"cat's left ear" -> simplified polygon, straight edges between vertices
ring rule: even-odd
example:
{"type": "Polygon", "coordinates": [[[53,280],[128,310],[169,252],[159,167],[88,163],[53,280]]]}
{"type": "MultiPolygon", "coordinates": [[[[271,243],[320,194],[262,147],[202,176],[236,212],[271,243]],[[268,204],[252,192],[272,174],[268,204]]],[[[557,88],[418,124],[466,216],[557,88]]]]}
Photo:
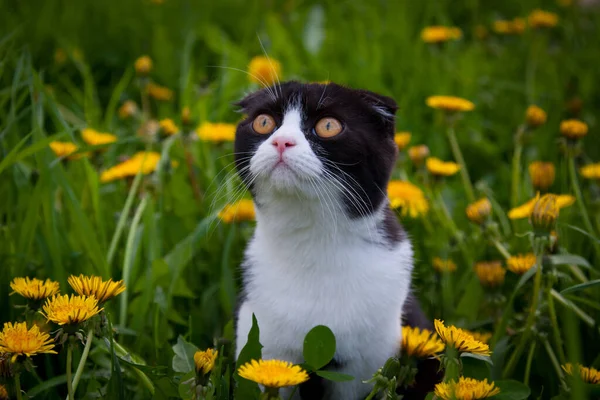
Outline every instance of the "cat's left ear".
{"type": "Polygon", "coordinates": [[[363,90],[360,93],[361,98],[366,102],[379,114],[386,120],[391,123],[394,123],[395,118],[395,114],[399,108],[396,102],[393,98],[368,91],[363,90]]]}

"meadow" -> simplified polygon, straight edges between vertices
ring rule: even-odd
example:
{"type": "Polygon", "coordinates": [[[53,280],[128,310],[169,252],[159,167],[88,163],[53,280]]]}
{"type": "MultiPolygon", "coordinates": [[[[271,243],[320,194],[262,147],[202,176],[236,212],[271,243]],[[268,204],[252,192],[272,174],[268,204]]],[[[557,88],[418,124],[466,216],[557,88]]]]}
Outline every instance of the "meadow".
{"type": "Polygon", "coordinates": [[[441,361],[443,382],[428,399],[600,399],[600,120],[600,10],[573,0],[435,1],[194,1],[188,0],[0,1],[0,23],[0,321],[0,399],[277,399],[278,386],[298,384],[310,373],[334,380],[353,379],[323,369],[335,352],[335,339],[327,327],[317,327],[305,338],[303,366],[243,364],[260,358],[260,326],[254,326],[237,366],[232,360],[233,318],[245,242],[252,236],[254,211],[233,167],[233,134],[240,117],[232,103],[275,79],[338,83],[391,96],[400,104],[396,123],[399,158],[387,193],[415,248],[414,290],[437,331],[405,330],[402,355],[374,372],[372,398],[401,398],[395,389],[411,387],[418,360],[434,357],[441,361]]]}

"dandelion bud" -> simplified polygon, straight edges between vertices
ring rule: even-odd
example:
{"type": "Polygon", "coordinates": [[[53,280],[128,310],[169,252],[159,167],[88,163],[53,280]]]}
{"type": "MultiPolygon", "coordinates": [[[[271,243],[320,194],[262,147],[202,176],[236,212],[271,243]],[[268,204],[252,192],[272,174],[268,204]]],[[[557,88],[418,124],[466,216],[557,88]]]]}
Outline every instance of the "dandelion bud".
{"type": "Polygon", "coordinates": [[[466,209],[466,214],[469,220],[474,223],[478,224],[482,224],[487,218],[491,214],[492,206],[490,200],[486,198],[481,199],[468,205],[466,209]]]}
{"type": "Polygon", "coordinates": [[[534,205],[530,218],[530,222],[536,232],[547,234],[554,229],[559,213],[559,206],[557,203],[557,196],[552,194],[547,194],[539,198],[538,198],[534,205]]]}
{"type": "Polygon", "coordinates": [[[560,127],[560,131],[562,135],[569,139],[576,140],[580,139],[587,135],[588,131],[588,127],[587,124],[579,120],[573,119],[569,119],[571,120],[566,120],[561,122],[560,127]]]}
{"type": "Polygon", "coordinates": [[[530,105],[526,111],[526,122],[529,128],[534,128],[539,127],[545,123],[547,119],[547,115],[545,111],[539,107],[535,105],[530,105]]]}
{"type": "Polygon", "coordinates": [[[495,287],[501,285],[504,281],[506,270],[502,266],[501,261],[488,261],[486,262],[480,262],[476,263],[474,268],[477,275],[482,285],[489,287],[495,287]]]}
{"type": "Polygon", "coordinates": [[[176,125],[172,119],[167,118],[160,121],[159,123],[161,131],[166,135],[170,136],[175,134],[179,132],[179,128],[176,125]]]}
{"type": "Polygon", "coordinates": [[[430,153],[429,148],[425,145],[420,145],[416,146],[413,146],[408,149],[408,153],[411,160],[416,166],[421,166],[430,153]]]}
{"type": "Polygon", "coordinates": [[[131,100],[126,100],[121,106],[118,111],[119,117],[122,119],[126,119],[132,117],[136,114],[138,113],[138,107],[136,103],[135,102],[131,100]]]}
{"type": "Polygon", "coordinates": [[[181,120],[184,125],[189,125],[191,122],[191,115],[190,108],[186,106],[187,107],[184,107],[181,113],[181,120]]]}
{"type": "Polygon", "coordinates": [[[533,185],[536,190],[546,191],[553,183],[555,178],[555,168],[553,164],[549,162],[543,162],[538,161],[532,162],[529,166],[529,172],[531,179],[533,185]]]}
{"type": "Polygon", "coordinates": [[[136,73],[140,76],[147,76],[150,72],[152,70],[152,66],[153,66],[152,60],[149,56],[145,55],[140,57],[136,60],[134,65],[135,67],[136,73]]]}
{"type": "Polygon", "coordinates": [[[218,355],[218,351],[214,349],[210,348],[204,351],[199,351],[195,352],[194,357],[194,361],[197,373],[206,374],[210,373],[214,367],[215,361],[218,355]]]}

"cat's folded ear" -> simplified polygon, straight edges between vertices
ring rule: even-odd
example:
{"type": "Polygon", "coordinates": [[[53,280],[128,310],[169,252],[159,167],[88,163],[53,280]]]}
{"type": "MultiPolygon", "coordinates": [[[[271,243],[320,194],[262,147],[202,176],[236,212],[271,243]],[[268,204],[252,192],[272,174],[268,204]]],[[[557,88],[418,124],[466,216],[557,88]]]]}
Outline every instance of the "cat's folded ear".
{"type": "Polygon", "coordinates": [[[399,108],[396,102],[393,98],[375,93],[370,91],[362,90],[361,89],[360,94],[361,98],[367,103],[378,113],[386,120],[393,123],[395,119],[395,114],[399,108]]]}
{"type": "Polygon", "coordinates": [[[251,105],[256,103],[257,100],[263,95],[263,91],[259,90],[249,94],[245,96],[245,97],[238,101],[233,104],[235,106],[239,108],[235,111],[237,111],[241,113],[247,113],[251,105]]]}

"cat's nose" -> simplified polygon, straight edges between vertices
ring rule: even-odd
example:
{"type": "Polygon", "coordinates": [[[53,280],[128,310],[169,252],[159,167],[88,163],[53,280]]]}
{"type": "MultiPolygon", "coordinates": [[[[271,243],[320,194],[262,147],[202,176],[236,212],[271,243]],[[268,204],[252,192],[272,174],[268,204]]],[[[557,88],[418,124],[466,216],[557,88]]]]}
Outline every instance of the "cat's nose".
{"type": "Polygon", "coordinates": [[[272,141],[272,145],[276,147],[280,155],[289,148],[295,146],[296,142],[294,138],[283,136],[281,136],[276,138],[272,141]]]}

